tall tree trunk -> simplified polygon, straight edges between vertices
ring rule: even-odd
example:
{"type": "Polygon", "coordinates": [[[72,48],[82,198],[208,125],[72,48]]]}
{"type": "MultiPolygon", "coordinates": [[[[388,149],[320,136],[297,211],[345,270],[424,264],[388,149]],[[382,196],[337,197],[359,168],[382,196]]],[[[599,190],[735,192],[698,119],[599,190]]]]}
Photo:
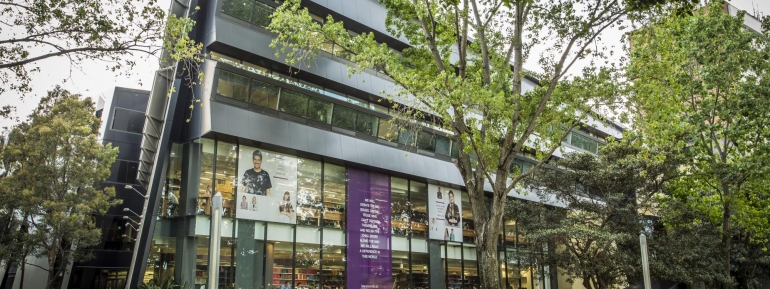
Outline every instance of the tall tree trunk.
{"type": "Polygon", "coordinates": [[[474,230],[476,235],[476,241],[475,239],[481,289],[493,289],[500,288],[499,268],[498,255],[498,236],[501,226],[504,206],[496,204],[494,197],[490,208],[485,198],[482,187],[479,191],[472,194],[469,190],[469,195],[475,222],[474,230]]]}
{"type": "Polygon", "coordinates": [[[731,222],[730,203],[729,198],[726,189],[725,191],[725,196],[729,199],[723,205],[723,221],[722,228],[723,232],[722,239],[723,250],[724,260],[724,264],[725,276],[729,279],[725,283],[723,287],[725,289],[731,288],[730,280],[731,268],[731,243],[732,239],[731,228],[731,222]]]}

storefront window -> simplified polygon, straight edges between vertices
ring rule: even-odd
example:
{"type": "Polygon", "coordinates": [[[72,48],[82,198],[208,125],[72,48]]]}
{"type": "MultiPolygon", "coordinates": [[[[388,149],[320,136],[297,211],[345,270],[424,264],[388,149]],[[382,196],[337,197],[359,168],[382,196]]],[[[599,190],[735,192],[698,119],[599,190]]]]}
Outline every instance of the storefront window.
{"type": "Polygon", "coordinates": [[[168,237],[154,236],[152,240],[150,252],[148,257],[146,270],[142,283],[146,283],[153,279],[162,279],[166,278],[170,279],[174,277],[176,248],[176,239],[172,237],[168,237]]]}
{"type": "Polygon", "coordinates": [[[463,191],[461,194],[462,198],[462,228],[463,242],[470,243],[475,243],[475,230],[471,205],[469,200],[469,196],[467,192],[463,191]]]}
{"type": "Polygon", "coordinates": [[[296,248],[295,266],[294,275],[294,280],[295,288],[314,288],[319,285],[320,279],[320,265],[321,263],[320,248],[319,244],[305,244],[297,243],[296,248]]]}
{"type": "Polygon", "coordinates": [[[427,184],[413,181],[410,181],[410,196],[412,211],[411,226],[413,237],[428,238],[428,213],[427,209],[428,199],[428,188],[427,184]]]}
{"type": "Polygon", "coordinates": [[[281,288],[282,285],[288,285],[292,284],[293,274],[292,265],[293,267],[293,244],[290,242],[275,242],[271,244],[273,248],[272,273],[272,281],[270,282],[271,288],[281,288]]]}
{"type": "Polygon", "coordinates": [[[398,289],[410,288],[409,283],[409,252],[399,251],[392,251],[391,254],[392,266],[393,288],[398,289]]]}
{"type": "MultiPolygon", "coordinates": [[[[181,186],[182,164],[182,145],[178,144],[172,144],[172,148],[169,161],[169,165],[166,178],[167,191],[179,200],[184,199],[190,199],[186,196],[182,196],[180,190],[181,186]]],[[[177,215],[187,215],[193,212],[188,208],[184,208],[180,207],[177,211],[177,215]]]]}
{"type": "Polygon", "coordinates": [[[324,246],[323,251],[323,260],[322,279],[323,283],[320,288],[333,289],[339,289],[346,288],[345,279],[346,281],[346,248],[343,246],[324,246]]]}
{"type": "Polygon", "coordinates": [[[409,228],[410,214],[408,198],[408,181],[405,179],[391,177],[391,223],[392,233],[396,235],[400,235],[404,236],[408,234],[409,228]]]}
{"type": "MultiPolygon", "coordinates": [[[[446,259],[447,273],[446,278],[447,276],[447,288],[463,288],[462,264],[462,260],[458,259],[446,259]]],[[[449,245],[448,248],[450,250],[454,249],[451,247],[460,247],[455,245],[449,245]]]]}
{"type": "Polygon", "coordinates": [[[412,266],[411,277],[412,286],[409,288],[421,289],[425,289],[429,288],[429,269],[428,267],[430,258],[427,253],[418,253],[412,252],[411,257],[411,262],[412,266]]]}
{"type": "Polygon", "coordinates": [[[510,247],[515,247],[516,245],[516,237],[517,239],[516,230],[516,222],[513,220],[506,220],[504,223],[504,242],[505,246],[510,247]]]}
{"type": "Polygon", "coordinates": [[[345,221],[345,212],[346,190],[347,175],[345,167],[329,164],[324,164],[323,214],[324,221],[322,226],[326,227],[344,229],[346,228],[345,221]]]}
{"type": "Polygon", "coordinates": [[[222,194],[224,211],[225,216],[234,217],[235,215],[235,204],[234,197],[235,197],[237,161],[238,153],[238,148],[235,144],[218,141],[217,144],[217,152],[216,171],[214,177],[215,183],[214,187],[215,191],[222,194]]]}
{"type": "Polygon", "coordinates": [[[209,215],[210,213],[210,203],[214,190],[213,172],[214,160],[214,140],[208,139],[202,139],[194,141],[193,147],[197,147],[201,153],[197,165],[200,170],[200,180],[198,188],[198,199],[197,203],[198,205],[197,212],[209,215]]]}
{"type": "Polygon", "coordinates": [[[298,187],[297,202],[298,206],[297,215],[297,224],[311,226],[320,226],[322,205],[321,190],[321,172],[322,166],[321,162],[305,159],[298,159],[298,187]]]}
{"type": "Polygon", "coordinates": [[[463,264],[463,275],[464,277],[463,282],[464,288],[480,288],[480,282],[478,272],[478,264],[476,260],[476,248],[466,244],[464,245],[463,264]]]}

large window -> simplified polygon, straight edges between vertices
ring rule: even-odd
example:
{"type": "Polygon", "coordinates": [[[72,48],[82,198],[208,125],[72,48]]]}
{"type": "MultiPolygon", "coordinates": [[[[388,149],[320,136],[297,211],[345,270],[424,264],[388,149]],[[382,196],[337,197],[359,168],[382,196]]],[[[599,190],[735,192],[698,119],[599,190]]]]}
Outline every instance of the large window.
{"type": "Polygon", "coordinates": [[[324,164],[323,214],[323,226],[326,227],[343,229],[346,228],[345,221],[346,193],[347,173],[345,167],[329,164],[324,164]]]}
{"type": "Polygon", "coordinates": [[[234,144],[220,141],[217,142],[216,161],[216,170],[213,176],[215,191],[222,194],[224,211],[225,215],[231,217],[235,216],[235,210],[236,176],[238,152],[238,146],[234,144]]]}
{"type": "Polygon", "coordinates": [[[127,161],[121,160],[117,160],[112,166],[117,166],[118,170],[117,174],[112,174],[111,179],[120,183],[126,183],[131,184],[136,183],[136,181],[138,170],[138,162],[127,161]]]}
{"type": "Polygon", "coordinates": [[[239,19],[259,26],[265,27],[270,24],[270,20],[269,16],[276,10],[273,7],[255,0],[225,0],[222,6],[222,12],[239,19]]]}
{"type": "Polygon", "coordinates": [[[203,213],[210,215],[211,198],[214,194],[213,168],[214,164],[214,140],[208,139],[195,140],[195,142],[197,147],[200,152],[200,156],[198,165],[200,169],[199,193],[198,195],[199,213],[203,213]]]}
{"type": "Polygon", "coordinates": [[[298,186],[297,203],[298,207],[297,214],[297,224],[312,226],[320,226],[322,205],[321,190],[322,192],[321,183],[322,176],[321,174],[322,166],[321,162],[304,159],[299,158],[298,161],[298,186]]]}
{"type": "Polygon", "coordinates": [[[279,92],[279,87],[255,80],[251,80],[251,87],[249,97],[249,102],[260,106],[267,107],[273,109],[277,109],[279,92]]]}
{"type": "Polygon", "coordinates": [[[576,132],[572,131],[567,139],[567,142],[576,147],[589,152],[596,154],[598,154],[598,149],[600,145],[600,142],[576,132]]]}
{"type": "Polygon", "coordinates": [[[414,237],[423,238],[428,238],[428,212],[427,208],[428,200],[428,187],[425,183],[410,181],[410,196],[412,212],[411,224],[412,234],[414,237]]]}
{"type": "Polygon", "coordinates": [[[244,76],[225,71],[221,71],[218,78],[217,89],[217,93],[220,95],[241,101],[246,101],[249,94],[250,79],[244,76]]]}
{"type": "Polygon", "coordinates": [[[409,231],[410,213],[408,198],[408,188],[409,182],[405,179],[391,177],[391,223],[392,233],[396,235],[407,235],[409,231]]]}
{"type": "Polygon", "coordinates": [[[131,110],[120,108],[115,108],[113,118],[112,129],[134,133],[142,133],[145,117],[145,113],[143,112],[131,110]]]}
{"type": "Polygon", "coordinates": [[[472,213],[472,207],[470,203],[470,199],[467,192],[463,191],[461,194],[462,204],[462,238],[463,242],[467,243],[471,243],[475,242],[475,226],[472,213]]]}

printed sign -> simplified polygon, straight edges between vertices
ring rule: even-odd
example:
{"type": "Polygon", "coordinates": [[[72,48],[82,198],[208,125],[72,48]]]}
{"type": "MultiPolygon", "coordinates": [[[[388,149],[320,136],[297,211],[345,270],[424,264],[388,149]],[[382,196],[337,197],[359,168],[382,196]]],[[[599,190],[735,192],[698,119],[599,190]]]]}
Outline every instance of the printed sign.
{"type": "Polygon", "coordinates": [[[235,203],[236,209],[236,218],[241,219],[268,221],[294,224],[296,220],[297,165],[298,161],[296,157],[243,146],[241,146],[238,170],[239,176],[237,181],[238,185],[235,203]]]}
{"type": "Polygon", "coordinates": [[[348,168],[348,231],[347,288],[364,289],[392,289],[391,254],[391,235],[390,178],[384,175],[348,168]]]}
{"type": "Polygon", "coordinates": [[[462,242],[462,212],[461,191],[429,184],[428,191],[429,223],[429,238],[431,239],[462,242]]]}

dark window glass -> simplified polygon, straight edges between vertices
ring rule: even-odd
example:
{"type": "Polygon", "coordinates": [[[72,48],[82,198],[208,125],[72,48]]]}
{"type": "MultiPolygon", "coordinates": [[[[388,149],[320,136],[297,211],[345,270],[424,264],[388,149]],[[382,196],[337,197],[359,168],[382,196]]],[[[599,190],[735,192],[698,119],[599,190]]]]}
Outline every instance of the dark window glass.
{"type": "Polygon", "coordinates": [[[369,135],[375,136],[377,132],[378,118],[372,115],[364,113],[358,112],[357,114],[355,130],[359,132],[365,133],[369,135]]]}
{"type": "Polygon", "coordinates": [[[273,85],[258,81],[252,79],[249,102],[260,106],[267,107],[273,109],[277,109],[279,91],[279,87],[273,85]]]}
{"type": "Polygon", "coordinates": [[[355,130],[356,119],[357,111],[338,105],[335,108],[333,112],[332,125],[346,129],[355,130]]]}
{"type": "Polygon", "coordinates": [[[130,119],[129,126],[127,130],[127,131],[137,133],[142,133],[144,124],[145,117],[145,113],[142,112],[132,111],[130,113],[130,119]]]}
{"type": "Polygon", "coordinates": [[[396,142],[398,137],[398,126],[387,119],[379,119],[378,137],[392,142],[396,142]]]}
{"type": "Polygon", "coordinates": [[[437,135],[435,137],[435,152],[442,155],[449,156],[450,154],[451,142],[449,138],[443,136],[437,135]]]}
{"type": "Polygon", "coordinates": [[[217,87],[217,94],[227,97],[242,101],[246,101],[249,89],[250,79],[236,74],[225,71],[220,71],[217,87]]]}
{"type": "Polygon", "coordinates": [[[415,144],[415,140],[416,136],[413,132],[411,128],[405,128],[401,129],[398,135],[398,143],[400,144],[409,145],[411,146],[415,144]]]}
{"type": "Polygon", "coordinates": [[[451,143],[451,148],[450,153],[452,158],[459,158],[459,146],[455,140],[452,140],[451,143]]]}
{"type": "Polygon", "coordinates": [[[227,14],[236,18],[246,21],[251,21],[251,12],[253,9],[255,2],[254,0],[226,0],[222,6],[222,11],[227,14]]]}
{"type": "Polygon", "coordinates": [[[423,131],[420,131],[418,134],[416,145],[418,148],[429,151],[434,151],[435,146],[434,143],[434,134],[423,131]]]}
{"type": "Polygon", "coordinates": [[[312,98],[310,98],[308,102],[308,112],[307,117],[313,120],[325,123],[330,123],[332,112],[332,104],[328,102],[312,98]]]}
{"type": "Polygon", "coordinates": [[[128,129],[130,121],[130,111],[123,109],[116,108],[114,112],[113,122],[112,127],[113,130],[118,130],[125,131],[128,129]]]}
{"type": "Polygon", "coordinates": [[[534,168],[534,164],[522,160],[516,159],[515,159],[512,164],[511,172],[514,172],[514,167],[517,168],[519,173],[526,173],[533,169],[534,168]]]}
{"type": "Polygon", "coordinates": [[[269,17],[275,10],[275,9],[263,3],[256,1],[252,1],[254,6],[251,19],[251,23],[264,27],[267,27],[271,21],[269,17]]]}
{"type": "Polygon", "coordinates": [[[576,147],[594,153],[598,153],[598,147],[599,143],[596,141],[590,138],[577,133],[572,132],[571,135],[571,144],[576,147]]]}
{"type": "Polygon", "coordinates": [[[279,110],[287,113],[303,117],[307,116],[308,97],[300,93],[284,89],[281,93],[281,96],[279,104],[279,110]]]}
{"type": "Polygon", "coordinates": [[[138,163],[134,162],[125,162],[127,163],[126,182],[127,183],[136,183],[136,179],[138,171],[138,163]]]}
{"type": "Polygon", "coordinates": [[[121,183],[127,183],[127,176],[128,166],[127,162],[123,161],[117,161],[121,164],[119,164],[118,177],[117,181],[121,183]]]}

